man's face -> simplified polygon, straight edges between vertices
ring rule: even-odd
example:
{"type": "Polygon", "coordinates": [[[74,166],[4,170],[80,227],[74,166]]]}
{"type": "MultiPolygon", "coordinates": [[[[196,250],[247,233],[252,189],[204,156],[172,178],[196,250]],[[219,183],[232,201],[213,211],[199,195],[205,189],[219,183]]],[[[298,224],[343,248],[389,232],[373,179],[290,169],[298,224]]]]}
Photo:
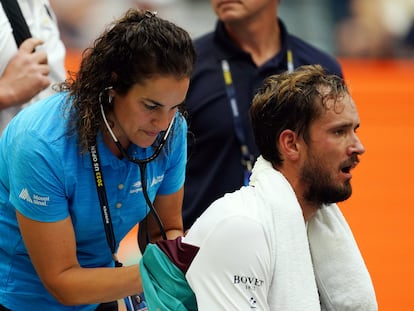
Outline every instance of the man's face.
{"type": "Polygon", "coordinates": [[[352,177],[351,170],[356,166],[359,161],[358,156],[365,152],[364,148],[355,132],[359,126],[359,116],[355,105],[351,97],[348,94],[343,97],[338,99],[335,105],[333,100],[328,101],[329,109],[323,113],[321,117],[312,123],[310,127],[310,139],[308,143],[304,161],[300,173],[300,178],[305,187],[304,199],[309,202],[318,204],[327,203],[334,203],[343,201],[349,198],[352,192],[350,181],[352,177]]]}

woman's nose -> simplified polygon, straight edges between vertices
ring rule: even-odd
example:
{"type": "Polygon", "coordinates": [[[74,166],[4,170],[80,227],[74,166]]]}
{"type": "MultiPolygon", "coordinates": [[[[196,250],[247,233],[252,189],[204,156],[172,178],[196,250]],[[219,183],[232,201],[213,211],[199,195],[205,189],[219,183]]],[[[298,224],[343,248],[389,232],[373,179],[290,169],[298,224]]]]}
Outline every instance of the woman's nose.
{"type": "Polygon", "coordinates": [[[162,112],[159,113],[153,121],[153,123],[159,130],[163,130],[162,131],[167,129],[169,125],[172,120],[175,113],[175,109],[174,111],[162,112]]]}

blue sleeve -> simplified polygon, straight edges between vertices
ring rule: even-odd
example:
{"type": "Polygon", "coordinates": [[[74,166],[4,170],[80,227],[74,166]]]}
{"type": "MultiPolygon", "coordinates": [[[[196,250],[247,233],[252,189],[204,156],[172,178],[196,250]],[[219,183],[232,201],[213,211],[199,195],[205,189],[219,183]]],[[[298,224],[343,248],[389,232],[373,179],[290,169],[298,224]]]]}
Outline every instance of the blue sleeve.
{"type": "Polygon", "coordinates": [[[13,155],[8,168],[10,177],[10,202],[18,211],[27,217],[38,221],[51,222],[61,220],[69,216],[67,199],[65,193],[64,181],[62,162],[55,149],[57,147],[52,143],[45,140],[31,132],[23,132],[13,138],[9,146],[9,150],[13,155]]]}
{"type": "Polygon", "coordinates": [[[187,124],[185,119],[182,114],[177,112],[173,129],[167,142],[165,155],[166,155],[167,164],[166,171],[164,174],[164,179],[158,191],[158,193],[163,195],[175,193],[183,186],[185,179],[185,173],[187,157],[187,124]]]}

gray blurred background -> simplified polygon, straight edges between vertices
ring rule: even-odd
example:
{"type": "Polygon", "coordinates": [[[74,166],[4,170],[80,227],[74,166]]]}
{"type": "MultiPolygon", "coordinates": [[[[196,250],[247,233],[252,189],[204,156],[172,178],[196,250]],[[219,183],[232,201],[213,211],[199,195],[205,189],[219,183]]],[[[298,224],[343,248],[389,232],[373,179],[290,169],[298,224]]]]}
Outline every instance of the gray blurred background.
{"type": "MultiPolygon", "coordinates": [[[[384,58],[407,57],[414,57],[414,0],[282,0],[279,9],[279,16],[287,26],[289,32],[296,35],[335,56],[346,57],[384,58]]],[[[157,11],[161,17],[171,20],[188,31],[194,38],[212,30],[215,25],[216,18],[208,0],[73,0],[69,1],[61,0],[50,0],[58,19],[63,39],[68,49],[78,49],[82,50],[90,45],[94,38],[112,21],[117,18],[130,7],[138,7],[157,11]]]]}

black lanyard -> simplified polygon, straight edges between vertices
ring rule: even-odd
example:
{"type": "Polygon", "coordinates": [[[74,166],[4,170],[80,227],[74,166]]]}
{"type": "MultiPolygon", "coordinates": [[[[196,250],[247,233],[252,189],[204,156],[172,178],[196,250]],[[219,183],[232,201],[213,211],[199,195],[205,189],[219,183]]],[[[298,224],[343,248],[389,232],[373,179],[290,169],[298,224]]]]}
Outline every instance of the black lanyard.
{"type": "MultiPolygon", "coordinates": [[[[223,75],[227,93],[233,116],[234,126],[236,136],[240,146],[242,156],[241,161],[244,167],[244,185],[248,185],[249,179],[252,169],[254,157],[250,152],[246,141],[244,129],[241,116],[240,115],[236,98],[236,94],[231,73],[230,67],[228,61],[225,59],[221,61],[223,75]]],[[[287,51],[287,68],[290,73],[294,70],[293,57],[292,51],[289,48],[287,51]]]]}
{"type": "Polygon", "coordinates": [[[224,80],[226,87],[227,94],[232,112],[236,137],[240,145],[241,151],[242,156],[241,161],[245,169],[244,180],[244,185],[247,185],[251,173],[253,161],[253,155],[251,154],[247,145],[243,126],[237,103],[235,90],[232,79],[230,68],[228,61],[225,59],[221,62],[224,80]]]}
{"type": "Polygon", "coordinates": [[[98,196],[100,204],[103,223],[106,235],[107,243],[110,248],[115,265],[118,267],[122,266],[117,257],[116,252],[116,242],[112,224],[108,202],[104,183],[98,151],[96,145],[94,145],[89,147],[90,155],[92,163],[94,174],[97,191],[98,196]]]}
{"type": "MultiPolygon", "coordinates": [[[[112,253],[112,257],[115,263],[115,267],[123,267],[122,263],[118,259],[115,251],[116,243],[110,213],[103,177],[102,173],[100,160],[96,144],[89,147],[90,155],[93,167],[94,174],[98,196],[100,203],[102,218],[106,235],[107,241],[112,253]]],[[[141,310],[139,307],[146,306],[145,301],[141,305],[143,298],[143,292],[142,294],[129,296],[124,298],[125,305],[128,311],[141,310]]]]}

